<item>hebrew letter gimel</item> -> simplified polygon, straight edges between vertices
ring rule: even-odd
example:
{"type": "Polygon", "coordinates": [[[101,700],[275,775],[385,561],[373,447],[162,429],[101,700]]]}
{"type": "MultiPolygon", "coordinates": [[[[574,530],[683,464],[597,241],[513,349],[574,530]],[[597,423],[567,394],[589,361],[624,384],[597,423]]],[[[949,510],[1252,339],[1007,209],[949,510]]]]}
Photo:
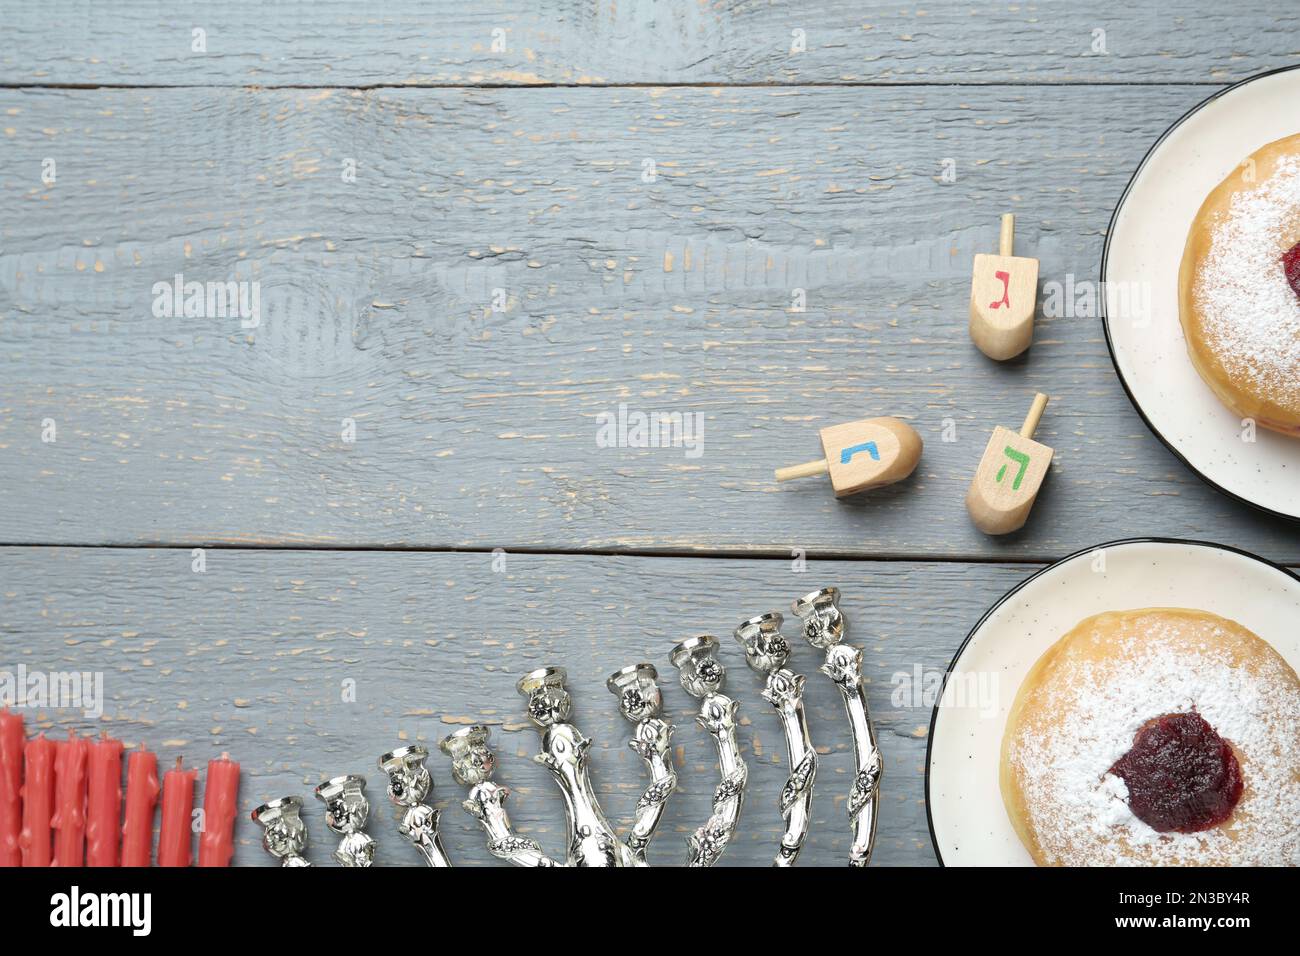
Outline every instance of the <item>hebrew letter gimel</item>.
{"type": "Polygon", "coordinates": [[[1003,295],[1001,299],[993,301],[989,305],[989,309],[997,309],[1004,306],[1009,308],[1009,272],[999,270],[995,272],[995,277],[1001,280],[1003,285],[1003,295]]]}

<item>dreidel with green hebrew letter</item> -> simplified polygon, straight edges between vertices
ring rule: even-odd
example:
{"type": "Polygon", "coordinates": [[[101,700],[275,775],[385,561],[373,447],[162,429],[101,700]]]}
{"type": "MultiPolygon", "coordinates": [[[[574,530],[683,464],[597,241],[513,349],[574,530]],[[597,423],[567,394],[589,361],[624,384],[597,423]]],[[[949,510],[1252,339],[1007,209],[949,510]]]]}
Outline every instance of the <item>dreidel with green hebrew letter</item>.
{"type": "Polygon", "coordinates": [[[1007,534],[1024,526],[1053,458],[1053,449],[1031,439],[1048,402],[1048,396],[1038,393],[1018,434],[1002,426],[995,427],[966,496],[966,506],[973,522],[981,531],[991,535],[1007,534]]]}
{"type": "Polygon", "coordinates": [[[923,443],[919,434],[905,422],[893,417],[881,417],[825,427],[819,431],[825,457],[819,460],[777,469],[774,474],[778,482],[828,473],[836,497],[842,497],[899,481],[909,476],[919,462],[923,443]]]}

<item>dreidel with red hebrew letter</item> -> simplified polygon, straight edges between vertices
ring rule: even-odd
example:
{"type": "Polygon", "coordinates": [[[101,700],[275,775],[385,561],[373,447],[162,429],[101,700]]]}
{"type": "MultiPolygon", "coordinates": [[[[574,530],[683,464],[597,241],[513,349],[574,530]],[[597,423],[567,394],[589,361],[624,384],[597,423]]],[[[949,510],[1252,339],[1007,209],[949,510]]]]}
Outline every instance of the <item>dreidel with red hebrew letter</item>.
{"type": "Polygon", "coordinates": [[[1014,256],[1014,215],[1004,213],[1001,223],[999,255],[978,254],[974,257],[969,320],[970,336],[979,349],[990,358],[1001,361],[1014,357],[1027,349],[1032,341],[1039,266],[1038,259],[1014,256]]]}
{"type": "Polygon", "coordinates": [[[920,458],[923,444],[920,436],[912,427],[897,418],[883,417],[829,426],[819,431],[825,459],[777,469],[774,474],[778,482],[828,473],[836,497],[842,497],[902,480],[912,473],[920,458]]]}
{"type": "Polygon", "coordinates": [[[1053,457],[1053,449],[1031,439],[1048,401],[1048,396],[1038,393],[1018,434],[1002,426],[995,427],[966,496],[966,507],[975,525],[990,536],[1009,533],[1023,526],[1038,494],[1053,457]]]}

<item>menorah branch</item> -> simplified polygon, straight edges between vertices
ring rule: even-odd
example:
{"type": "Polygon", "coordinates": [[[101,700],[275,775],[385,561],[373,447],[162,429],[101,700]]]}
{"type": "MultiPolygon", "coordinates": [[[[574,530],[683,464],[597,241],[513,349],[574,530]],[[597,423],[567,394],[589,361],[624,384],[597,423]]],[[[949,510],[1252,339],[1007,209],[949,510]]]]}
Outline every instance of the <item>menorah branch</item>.
{"type": "Polygon", "coordinates": [[[657,672],[653,665],[643,663],[623,668],[608,679],[607,688],[619,698],[620,713],[635,726],[629,746],[645,763],[652,779],[637,802],[633,826],[625,841],[640,863],[645,863],[647,848],[657,829],[668,799],[677,788],[677,775],[671,764],[669,751],[673,726],[661,716],[662,696],[657,684],[657,672]]]}
{"type": "MultiPolygon", "coordinates": [[[[873,848],[878,817],[879,792],[878,787],[883,765],[866,709],[863,684],[859,672],[849,679],[836,681],[841,692],[850,722],[855,760],[855,777],[848,801],[848,812],[853,833],[853,839],[850,848],[850,866],[867,866],[873,848]]],[[[853,652],[856,664],[860,659],[860,651],[842,645],[834,650],[853,652]]],[[[827,669],[833,667],[828,651],[827,669]]]]}
{"type": "Polygon", "coordinates": [[[680,642],[672,650],[671,661],[679,670],[682,687],[691,695],[701,699],[701,709],[696,721],[715,739],[722,780],[715,791],[711,818],[688,839],[689,867],[713,866],[726,849],[735,830],[742,809],[747,777],[747,769],[741,756],[735,733],[737,702],[721,692],[725,679],[725,669],[716,656],[718,646],[715,638],[705,635],[680,642]]]}
{"type": "Polygon", "coordinates": [[[774,862],[775,866],[786,867],[794,864],[806,838],[811,822],[811,804],[818,759],[812,745],[803,702],[804,678],[785,668],[789,653],[789,646],[780,632],[783,617],[776,611],[748,619],[736,628],[734,635],[745,651],[747,664],[756,672],[766,676],[763,696],[777,713],[781,721],[791,773],[781,791],[780,807],[786,826],[774,862]]]}
{"type": "Polygon", "coordinates": [[[488,851],[498,858],[522,867],[549,867],[558,865],[545,854],[535,841],[515,835],[504,804],[510,793],[508,788],[490,781],[495,769],[495,756],[490,745],[490,730],[484,725],[473,725],[454,732],[440,742],[439,748],[451,758],[453,776],[457,782],[470,787],[467,798],[462,804],[463,809],[477,820],[486,834],[488,851]]]}
{"type": "Polygon", "coordinates": [[[849,796],[848,809],[853,838],[850,848],[849,866],[867,866],[873,849],[878,817],[879,785],[883,765],[867,710],[864,685],[861,674],[861,650],[841,643],[845,630],[845,620],[838,607],[839,591],[835,588],[826,588],[807,595],[793,602],[793,609],[802,621],[805,640],[814,647],[825,650],[827,659],[821,669],[839,688],[849,721],[855,760],[855,779],[849,796]]]}
{"type": "Polygon", "coordinates": [[[557,667],[545,667],[529,673],[518,681],[517,690],[527,698],[527,717],[541,733],[541,752],[533,758],[552,773],[564,798],[568,839],[567,866],[616,867],[644,865],[630,848],[619,839],[601,809],[589,777],[589,754],[591,741],[567,720],[571,710],[571,698],[564,686],[565,670],[557,667]]]}

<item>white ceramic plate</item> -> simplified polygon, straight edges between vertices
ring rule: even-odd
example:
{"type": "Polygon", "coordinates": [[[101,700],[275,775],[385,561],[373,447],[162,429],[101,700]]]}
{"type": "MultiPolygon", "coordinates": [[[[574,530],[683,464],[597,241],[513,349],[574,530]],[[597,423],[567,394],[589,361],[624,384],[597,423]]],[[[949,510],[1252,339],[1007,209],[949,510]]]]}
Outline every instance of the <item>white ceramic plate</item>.
{"type": "Polygon", "coordinates": [[[1132,402],[1153,432],[1199,476],[1225,493],[1280,516],[1300,520],[1300,441],[1259,428],[1254,443],[1243,441],[1241,419],[1222,405],[1191,365],[1178,313],[1178,274],[1187,233],[1205,197],[1252,152],[1271,141],[1300,132],[1300,66],[1255,76],[1220,92],[1188,112],[1156,142],[1135,173],[1113,214],[1103,254],[1100,274],[1110,295],[1146,287],[1150,293],[1150,309],[1125,308],[1119,299],[1105,313],[1105,331],[1117,372],[1132,402]]]}
{"type": "Polygon", "coordinates": [[[946,683],[967,690],[964,699],[935,709],[931,724],[927,757],[926,798],[933,847],[943,865],[1028,866],[1033,862],[1013,830],[1002,801],[998,778],[1001,742],[1010,706],[1026,673],[1043,652],[1083,618],[1107,611],[1159,606],[1196,608],[1235,620],[1269,642],[1294,668],[1300,671],[1300,578],[1258,557],[1220,545],[1186,541],[1139,539],[1107,543],[1067,558],[1031,576],[1007,594],[976,625],[950,665],[946,683]]]}

